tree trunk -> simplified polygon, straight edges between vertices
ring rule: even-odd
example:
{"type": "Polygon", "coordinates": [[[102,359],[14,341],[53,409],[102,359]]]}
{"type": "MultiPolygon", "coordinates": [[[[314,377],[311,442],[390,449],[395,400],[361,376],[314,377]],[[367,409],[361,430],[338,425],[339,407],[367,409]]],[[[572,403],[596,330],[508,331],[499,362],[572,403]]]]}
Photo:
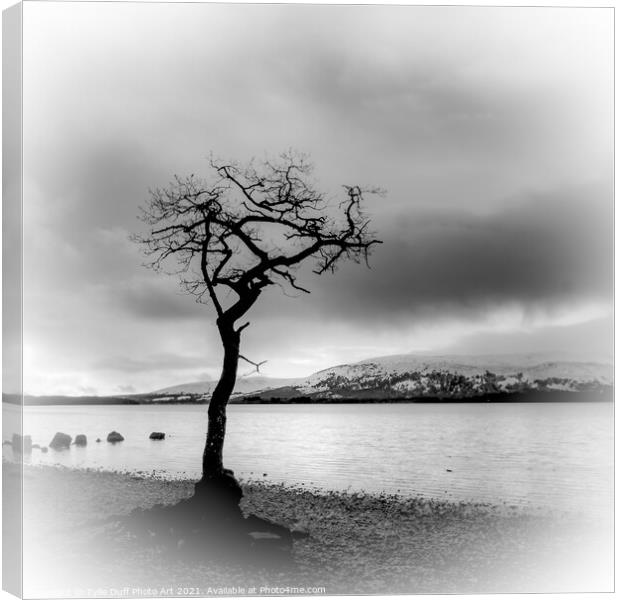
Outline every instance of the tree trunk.
{"type": "Polygon", "coordinates": [[[223,447],[226,429],[226,407],[235,385],[239,358],[240,333],[234,330],[232,324],[217,322],[224,349],[224,356],[221,376],[213,392],[208,409],[208,429],[206,443],[203,454],[202,467],[202,481],[218,479],[224,475],[223,460],[223,447]]]}

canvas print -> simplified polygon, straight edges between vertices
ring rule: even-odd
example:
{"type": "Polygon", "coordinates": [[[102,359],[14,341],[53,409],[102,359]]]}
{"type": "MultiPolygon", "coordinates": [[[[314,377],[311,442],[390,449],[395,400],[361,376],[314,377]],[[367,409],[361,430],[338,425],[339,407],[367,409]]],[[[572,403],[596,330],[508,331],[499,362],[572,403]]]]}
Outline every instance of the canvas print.
{"type": "Polygon", "coordinates": [[[613,556],[613,8],[128,2],[26,2],[3,14],[3,588],[24,598],[89,598],[611,592],[614,585],[613,556]]]}

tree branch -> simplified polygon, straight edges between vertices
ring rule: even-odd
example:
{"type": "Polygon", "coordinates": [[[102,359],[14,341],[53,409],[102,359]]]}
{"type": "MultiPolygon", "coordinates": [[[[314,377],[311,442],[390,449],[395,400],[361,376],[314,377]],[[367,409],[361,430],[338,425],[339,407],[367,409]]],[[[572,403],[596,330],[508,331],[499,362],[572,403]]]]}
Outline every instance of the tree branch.
{"type": "Polygon", "coordinates": [[[257,363],[250,360],[244,356],[240,354],[239,353],[239,358],[247,362],[255,367],[257,373],[260,373],[259,368],[260,370],[260,365],[261,366],[267,362],[267,360],[262,361],[257,363]]]}

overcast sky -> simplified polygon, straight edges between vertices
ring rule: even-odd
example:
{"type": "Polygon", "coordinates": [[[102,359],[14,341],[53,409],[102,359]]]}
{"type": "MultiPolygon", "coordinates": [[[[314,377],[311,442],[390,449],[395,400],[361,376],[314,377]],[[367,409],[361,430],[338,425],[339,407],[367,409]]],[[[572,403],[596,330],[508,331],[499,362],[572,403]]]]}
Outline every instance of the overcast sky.
{"type": "Polygon", "coordinates": [[[151,389],[216,376],[222,359],[212,309],[182,294],[176,280],[144,269],[140,251],[127,237],[139,228],[138,207],[148,199],[148,188],[165,185],[175,174],[206,173],[208,154],[241,160],[275,155],[291,147],[311,155],[320,187],[335,198],[342,184],[378,185],[388,190],[385,198],[369,198],[366,206],[382,244],[373,254],[370,268],[345,264],[335,275],[305,276],[301,282],[314,293],[292,299],[276,288],[265,293],[250,315],[252,325],[244,332],[243,354],[267,362],[262,371],[271,376],[304,376],[322,368],[375,356],[416,351],[430,353],[567,352],[595,358],[610,358],[612,339],[612,51],[612,9],[316,6],[82,3],[25,3],[24,12],[24,187],[25,249],[24,389],[26,393],[107,394],[151,389]]]}

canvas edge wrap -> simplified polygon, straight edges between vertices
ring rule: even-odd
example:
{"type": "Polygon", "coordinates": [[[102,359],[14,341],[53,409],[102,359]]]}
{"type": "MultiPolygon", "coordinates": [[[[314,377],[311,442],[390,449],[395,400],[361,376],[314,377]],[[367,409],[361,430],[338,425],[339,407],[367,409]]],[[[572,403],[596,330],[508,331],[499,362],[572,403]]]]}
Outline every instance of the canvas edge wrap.
{"type": "MultiPolygon", "coordinates": [[[[23,198],[22,107],[22,31],[23,20],[22,4],[19,3],[3,11],[2,18],[2,187],[2,270],[3,418],[5,423],[11,422],[12,432],[22,434],[23,422],[22,352],[23,348],[22,317],[22,252],[23,235],[22,202],[23,198]],[[12,394],[14,404],[4,403],[4,394],[12,394]]],[[[23,544],[22,529],[23,507],[23,465],[20,461],[14,471],[3,469],[2,512],[3,522],[2,589],[21,598],[23,591],[23,544]]]]}

